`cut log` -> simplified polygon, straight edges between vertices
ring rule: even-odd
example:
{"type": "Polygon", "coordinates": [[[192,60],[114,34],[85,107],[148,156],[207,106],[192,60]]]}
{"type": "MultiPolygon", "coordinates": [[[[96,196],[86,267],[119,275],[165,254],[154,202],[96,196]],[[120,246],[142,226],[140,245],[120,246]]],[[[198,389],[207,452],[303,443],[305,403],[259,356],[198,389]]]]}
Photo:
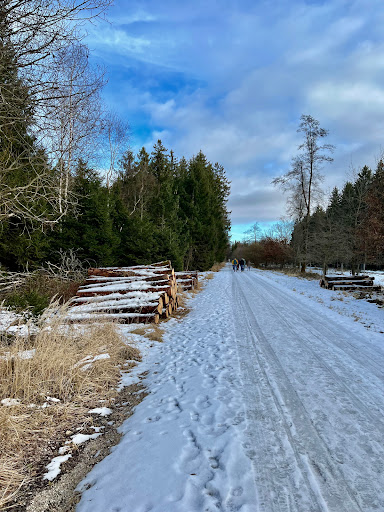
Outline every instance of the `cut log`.
{"type": "Polygon", "coordinates": [[[188,272],[175,272],[176,278],[179,279],[190,279],[195,278],[193,279],[198,279],[198,271],[190,271],[188,272]]]}
{"type": "Polygon", "coordinates": [[[374,280],[374,277],[373,277],[366,275],[357,275],[351,276],[353,275],[348,276],[344,275],[337,275],[333,276],[324,276],[323,277],[326,281],[331,280],[331,281],[348,280],[360,280],[369,279],[374,280]]]}
{"type": "Polygon", "coordinates": [[[197,280],[193,279],[178,279],[178,285],[180,285],[183,290],[187,290],[194,289],[197,282],[197,280]]]}
{"type": "Polygon", "coordinates": [[[334,284],[331,289],[334,290],[342,290],[346,291],[351,290],[356,290],[375,291],[380,291],[382,287],[378,286],[366,286],[362,285],[346,284],[334,284]]]}
{"type": "Polygon", "coordinates": [[[174,270],[169,268],[153,267],[148,267],[135,267],[97,268],[99,269],[93,268],[88,269],[88,276],[109,277],[121,277],[160,276],[166,276],[169,278],[174,276],[174,270]]]}
{"type": "Polygon", "coordinates": [[[157,324],[159,321],[159,314],[157,313],[140,314],[134,313],[122,313],[118,314],[87,314],[71,315],[66,318],[66,323],[78,323],[115,322],[124,324],[139,323],[153,323],[157,324]]]}
{"type": "Polygon", "coordinates": [[[119,302],[114,300],[115,304],[105,304],[105,306],[103,302],[96,302],[91,304],[87,304],[87,303],[70,310],[70,314],[72,313],[76,314],[89,313],[135,313],[139,314],[156,313],[156,312],[161,313],[163,309],[163,302],[145,304],[138,306],[133,306],[121,304],[119,302]]]}
{"type": "MultiPolygon", "coordinates": [[[[118,287],[112,288],[114,289],[109,289],[106,287],[102,289],[100,288],[95,289],[91,288],[89,289],[85,289],[79,288],[77,292],[77,297],[86,297],[105,296],[117,293],[124,295],[132,293],[135,290],[129,289],[122,289],[118,287]]],[[[166,287],[162,286],[154,287],[156,286],[151,286],[143,290],[139,290],[144,293],[147,292],[160,292],[158,293],[164,292],[170,296],[172,296],[172,288],[169,286],[166,287]]]]}

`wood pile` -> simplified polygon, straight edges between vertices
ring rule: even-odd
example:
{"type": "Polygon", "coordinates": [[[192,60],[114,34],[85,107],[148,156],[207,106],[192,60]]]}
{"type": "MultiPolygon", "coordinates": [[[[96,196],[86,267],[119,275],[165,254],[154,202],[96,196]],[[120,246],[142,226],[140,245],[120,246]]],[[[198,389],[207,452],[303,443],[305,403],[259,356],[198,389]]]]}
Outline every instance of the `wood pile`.
{"type": "Polygon", "coordinates": [[[366,275],[361,275],[349,276],[340,275],[336,276],[323,276],[320,280],[320,286],[326,288],[326,289],[347,291],[352,290],[380,291],[382,287],[378,286],[374,286],[374,277],[366,275]]]}
{"type": "Polygon", "coordinates": [[[88,270],[88,277],[85,283],[78,288],[76,296],[72,299],[68,314],[69,321],[74,323],[83,322],[112,320],[122,323],[158,323],[161,318],[167,318],[178,307],[177,288],[176,276],[170,261],[166,261],[147,265],[124,267],[94,268],[88,270]]]}
{"type": "Polygon", "coordinates": [[[177,280],[177,284],[181,286],[183,290],[194,290],[198,283],[198,271],[187,271],[183,272],[177,272],[175,273],[177,280]]]}

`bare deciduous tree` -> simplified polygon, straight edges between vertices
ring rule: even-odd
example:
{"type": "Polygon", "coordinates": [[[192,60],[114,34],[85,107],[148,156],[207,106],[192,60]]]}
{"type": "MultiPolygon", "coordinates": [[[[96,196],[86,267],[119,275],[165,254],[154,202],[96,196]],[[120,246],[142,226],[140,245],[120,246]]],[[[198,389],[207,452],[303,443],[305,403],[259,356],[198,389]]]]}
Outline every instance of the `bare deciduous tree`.
{"type": "Polygon", "coordinates": [[[40,125],[45,126],[43,131],[46,135],[46,145],[51,161],[59,173],[59,205],[60,213],[64,213],[68,205],[68,195],[70,183],[70,178],[76,162],[79,157],[89,161],[93,159],[98,149],[96,142],[102,129],[102,111],[100,95],[100,91],[105,82],[102,70],[95,70],[90,67],[88,56],[88,48],[80,44],[74,44],[57,54],[57,66],[55,70],[58,93],[47,105],[42,117],[40,125]]]}
{"type": "Polygon", "coordinates": [[[86,48],[79,43],[84,34],[84,22],[100,17],[112,0],[0,0],[0,219],[15,219],[40,223],[55,223],[65,212],[63,201],[70,201],[69,176],[72,163],[81,142],[90,135],[96,122],[95,109],[95,100],[103,80],[102,76],[89,72],[86,48]],[[55,164],[62,167],[58,180],[51,166],[55,164]],[[53,130],[56,124],[60,125],[59,145],[54,142],[58,132],[53,130]],[[48,154],[52,148],[57,149],[56,153],[48,154]],[[57,152],[61,152],[61,159],[57,152]]]}
{"type": "Polygon", "coordinates": [[[108,112],[104,118],[104,126],[103,130],[104,136],[107,142],[109,166],[105,174],[106,184],[107,188],[110,189],[113,177],[117,170],[117,164],[121,159],[129,138],[129,124],[121,119],[115,112],[108,112]]]}
{"type": "Polygon", "coordinates": [[[322,163],[334,161],[326,152],[333,152],[334,146],[330,144],[320,144],[319,141],[328,135],[328,131],[320,127],[319,121],[308,115],[301,115],[301,122],[297,131],[304,134],[304,142],[297,147],[301,153],[293,159],[290,171],[282,176],[276,178],[271,182],[275,185],[280,185],[284,192],[289,192],[288,206],[289,212],[296,220],[304,222],[304,230],[302,254],[301,271],[305,272],[307,263],[308,249],[308,224],[315,197],[320,191],[320,184],[323,179],[321,172],[322,163]]]}
{"type": "Polygon", "coordinates": [[[258,222],[255,222],[249,229],[244,232],[245,235],[249,235],[246,237],[246,241],[255,242],[257,242],[258,237],[261,235],[262,230],[258,222]]]}

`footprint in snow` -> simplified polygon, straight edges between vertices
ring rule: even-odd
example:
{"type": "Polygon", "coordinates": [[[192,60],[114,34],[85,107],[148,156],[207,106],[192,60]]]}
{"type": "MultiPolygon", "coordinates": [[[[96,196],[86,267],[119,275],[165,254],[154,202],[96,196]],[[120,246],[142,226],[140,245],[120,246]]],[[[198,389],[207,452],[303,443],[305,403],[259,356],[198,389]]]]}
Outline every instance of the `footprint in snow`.
{"type": "Polygon", "coordinates": [[[209,399],[208,395],[198,395],[195,400],[195,406],[197,406],[199,408],[207,408],[211,406],[212,405],[209,399]]]}
{"type": "Polygon", "coordinates": [[[145,419],[145,423],[153,423],[159,421],[161,418],[161,416],[157,415],[158,416],[150,417],[149,417],[145,419]]]}
{"type": "Polygon", "coordinates": [[[199,421],[200,415],[199,417],[199,413],[195,412],[190,412],[190,416],[192,421],[199,421]]]}

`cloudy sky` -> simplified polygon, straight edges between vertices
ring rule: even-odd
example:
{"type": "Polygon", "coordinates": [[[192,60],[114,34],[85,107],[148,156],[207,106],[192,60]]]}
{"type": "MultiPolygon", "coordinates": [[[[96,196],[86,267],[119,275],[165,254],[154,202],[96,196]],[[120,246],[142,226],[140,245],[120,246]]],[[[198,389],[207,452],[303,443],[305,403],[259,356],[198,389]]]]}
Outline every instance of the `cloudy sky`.
{"type": "Polygon", "coordinates": [[[116,0],[108,15],[108,21],[92,27],[87,40],[95,60],[107,65],[109,80],[105,93],[107,104],[131,124],[131,147],[135,152],[144,145],[150,152],[158,138],[178,156],[191,157],[201,149],[212,163],[218,162],[223,165],[232,184],[229,208],[232,212],[232,237],[240,241],[245,230],[256,221],[265,227],[285,216],[285,196],[271,185],[271,180],[287,171],[303,135],[296,132],[302,114],[309,114],[319,120],[321,126],[329,130],[328,143],[335,145],[334,162],[324,167],[326,192],[350,178],[352,171],[366,164],[374,167],[384,148],[384,1],[379,0],[116,0]]]}

